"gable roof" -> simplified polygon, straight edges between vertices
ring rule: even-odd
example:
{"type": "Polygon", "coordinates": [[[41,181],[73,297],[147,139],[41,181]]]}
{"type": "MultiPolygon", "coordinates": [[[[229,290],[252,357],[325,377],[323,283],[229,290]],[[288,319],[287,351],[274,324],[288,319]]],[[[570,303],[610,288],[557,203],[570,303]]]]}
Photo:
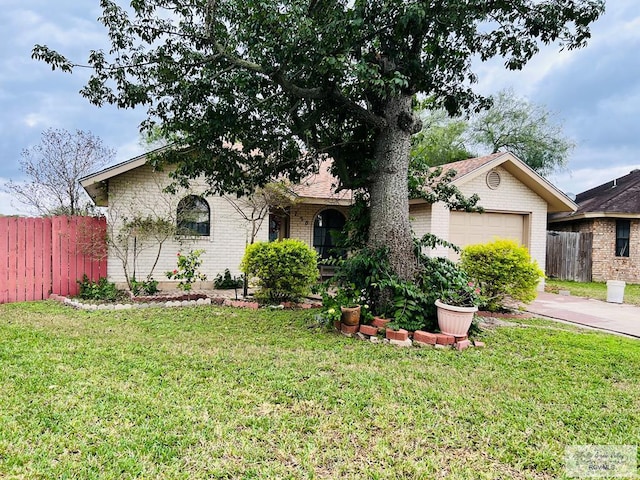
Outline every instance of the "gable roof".
{"type": "Polygon", "coordinates": [[[166,146],[154,150],[117,164],[107,167],[97,172],[88,175],[79,179],[81,185],[97,206],[108,207],[108,191],[106,187],[109,179],[125,173],[145,165],[149,155],[160,153],[172,147],[166,146]]]}
{"type": "Polygon", "coordinates": [[[535,193],[548,203],[548,213],[557,212],[574,212],[578,207],[570,198],[551,183],[510,152],[499,152],[492,154],[442,165],[443,172],[455,169],[456,173],[452,183],[457,186],[461,186],[480,175],[484,174],[500,166],[506,170],[535,193]]]}
{"type": "Polygon", "coordinates": [[[588,218],[603,217],[640,217],[640,170],[636,169],[625,175],[578,194],[575,201],[578,205],[578,210],[574,213],[567,215],[554,215],[549,221],[553,223],[564,221],[571,221],[588,218]]]}
{"type": "MultiPolygon", "coordinates": [[[[306,177],[297,185],[289,187],[291,192],[298,198],[301,203],[317,203],[337,205],[351,205],[353,201],[353,192],[349,190],[343,190],[337,193],[334,190],[339,181],[330,174],[331,160],[326,160],[321,162],[317,173],[312,174],[306,177]]],[[[97,206],[109,206],[108,191],[107,185],[110,179],[144,166],[147,162],[150,155],[157,154],[168,149],[173,146],[166,146],[160,148],[106,168],[79,179],[81,185],[97,206]]]]}
{"type": "MultiPolygon", "coordinates": [[[[572,200],[511,153],[499,152],[493,154],[452,163],[441,166],[444,172],[455,169],[456,173],[452,183],[459,186],[499,166],[504,168],[515,177],[547,202],[549,212],[574,212],[577,206],[572,200]]],[[[296,195],[301,203],[348,205],[353,204],[353,192],[350,190],[334,191],[338,181],[330,172],[331,160],[325,160],[320,163],[318,172],[307,176],[297,185],[290,187],[291,192],[296,195]]],[[[173,147],[166,146],[109,167],[79,179],[80,183],[98,206],[108,206],[108,191],[105,187],[110,179],[145,165],[149,155],[156,154],[173,147]]]]}

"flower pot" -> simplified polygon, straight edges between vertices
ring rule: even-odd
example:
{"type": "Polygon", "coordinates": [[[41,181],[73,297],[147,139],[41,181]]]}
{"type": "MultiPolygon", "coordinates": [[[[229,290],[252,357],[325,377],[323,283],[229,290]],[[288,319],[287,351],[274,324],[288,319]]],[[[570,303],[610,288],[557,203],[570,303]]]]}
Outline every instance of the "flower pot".
{"type": "Polygon", "coordinates": [[[346,325],[352,326],[354,325],[358,325],[360,321],[361,310],[361,306],[360,305],[353,307],[341,307],[342,317],[341,315],[342,322],[346,325]]]}
{"type": "Polygon", "coordinates": [[[437,308],[438,325],[442,333],[459,337],[467,335],[473,319],[474,313],[478,311],[478,307],[462,307],[445,304],[436,299],[435,304],[437,308]]]}

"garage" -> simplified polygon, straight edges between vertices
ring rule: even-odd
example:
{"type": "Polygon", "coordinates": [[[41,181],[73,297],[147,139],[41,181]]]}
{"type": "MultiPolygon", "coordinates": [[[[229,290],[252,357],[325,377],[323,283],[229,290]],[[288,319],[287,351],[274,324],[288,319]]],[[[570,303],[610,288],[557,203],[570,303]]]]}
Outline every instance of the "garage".
{"type": "Polygon", "coordinates": [[[528,246],[528,214],[495,212],[473,213],[452,211],[450,219],[450,230],[449,241],[461,247],[472,244],[486,243],[498,238],[506,238],[515,240],[521,244],[528,246]]]}

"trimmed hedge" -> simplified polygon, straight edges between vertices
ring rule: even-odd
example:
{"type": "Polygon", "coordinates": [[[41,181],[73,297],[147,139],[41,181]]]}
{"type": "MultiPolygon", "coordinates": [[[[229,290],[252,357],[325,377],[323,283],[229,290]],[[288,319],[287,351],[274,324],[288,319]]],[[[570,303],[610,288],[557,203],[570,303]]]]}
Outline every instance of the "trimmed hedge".
{"type": "Polygon", "coordinates": [[[286,239],[281,241],[269,242],[258,242],[248,246],[241,264],[241,269],[248,277],[257,279],[258,290],[255,295],[258,300],[266,302],[296,301],[310,293],[310,286],[318,279],[317,256],[316,252],[305,243],[294,239],[286,239]]]}
{"type": "Polygon", "coordinates": [[[510,300],[527,303],[535,299],[537,286],[544,273],[532,259],[527,249],[512,240],[500,239],[486,244],[471,245],[464,248],[461,257],[461,266],[480,286],[484,303],[481,307],[493,312],[504,310],[510,300]]]}

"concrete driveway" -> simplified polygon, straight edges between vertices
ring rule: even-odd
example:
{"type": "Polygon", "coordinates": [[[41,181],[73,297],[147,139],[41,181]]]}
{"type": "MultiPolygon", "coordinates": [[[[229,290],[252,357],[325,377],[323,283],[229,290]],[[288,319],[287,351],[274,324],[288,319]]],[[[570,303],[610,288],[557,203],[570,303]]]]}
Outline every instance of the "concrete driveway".
{"type": "Polygon", "coordinates": [[[632,305],[611,303],[591,299],[540,292],[536,300],[527,306],[527,311],[534,314],[587,326],[606,331],[618,333],[640,338],[640,307],[632,305]]]}

